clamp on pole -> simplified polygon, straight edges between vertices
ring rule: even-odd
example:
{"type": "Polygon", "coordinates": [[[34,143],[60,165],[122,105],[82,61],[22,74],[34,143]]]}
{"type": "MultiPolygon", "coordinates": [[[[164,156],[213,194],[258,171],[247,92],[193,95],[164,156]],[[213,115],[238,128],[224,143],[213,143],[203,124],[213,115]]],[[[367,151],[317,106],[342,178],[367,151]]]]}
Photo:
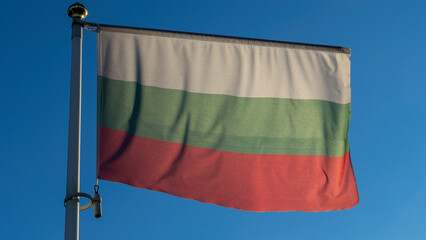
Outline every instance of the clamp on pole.
{"type": "Polygon", "coordinates": [[[64,206],[66,206],[66,204],[69,200],[78,201],[79,201],[78,197],[84,197],[90,199],[89,203],[83,206],[79,207],[79,211],[81,211],[85,210],[89,208],[93,205],[94,207],[94,216],[99,219],[102,215],[102,211],[101,207],[102,203],[102,199],[99,193],[98,194],[99,186],[95,184],[95,193],[93,197],[86,193],[77,192],[77,193],[67,195],[64,200],[64,206]]]}

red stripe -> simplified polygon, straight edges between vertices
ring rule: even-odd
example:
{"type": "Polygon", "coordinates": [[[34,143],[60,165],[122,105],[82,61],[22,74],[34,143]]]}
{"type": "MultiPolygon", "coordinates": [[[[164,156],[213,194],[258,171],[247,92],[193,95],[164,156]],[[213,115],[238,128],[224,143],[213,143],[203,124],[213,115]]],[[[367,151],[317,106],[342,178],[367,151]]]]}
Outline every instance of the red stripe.
{"type": "Polygon", "coordinates": [[[100,127],[99,163],[98,174],[100,179],[124,183],[137,187],[168,193],[176,196],[243,210],[254,211],[323,211],[347,209],[352,207],[358,203],[358,196],[355,179],[348,151],[343,157],[247,154],[220,151],[204,148],[187,146],[179,143],[172,143],[135,136],[124,131],[100,127]]]}

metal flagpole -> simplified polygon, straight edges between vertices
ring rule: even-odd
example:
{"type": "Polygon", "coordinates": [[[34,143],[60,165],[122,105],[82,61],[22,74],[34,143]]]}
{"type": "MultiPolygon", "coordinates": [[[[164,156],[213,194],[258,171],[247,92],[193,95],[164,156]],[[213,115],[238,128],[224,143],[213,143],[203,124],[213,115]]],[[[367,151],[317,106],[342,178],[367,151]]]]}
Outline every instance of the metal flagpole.
{"type": "MultiPolygon", "coordinates": [[[[82,19],[87,16],[87,10],[82,4],[76,3],[68,7],[68,15],[73,19],[72,26],[72,41],[71,64],[70,94],[69,117],[68,148],[67,174],[66,195],[69,196],[78,193],[80,189],[80,154],[81,108],[81,84],[82,62],[82,19]]],[[[66,202],[65,225],[65,240],[79,240],[79,199],[77,195],[70,200],[66,202]]]]}

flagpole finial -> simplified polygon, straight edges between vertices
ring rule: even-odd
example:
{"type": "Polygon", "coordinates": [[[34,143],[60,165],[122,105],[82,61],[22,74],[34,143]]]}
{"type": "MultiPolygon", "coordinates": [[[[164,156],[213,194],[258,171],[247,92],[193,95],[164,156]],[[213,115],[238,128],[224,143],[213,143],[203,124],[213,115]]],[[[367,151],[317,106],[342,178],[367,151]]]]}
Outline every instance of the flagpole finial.
{"type": "Polygon", "coordinates": [[[68,8],[68,16],[73,19],[75,18],[84,19],[88,14],[88,12],[86,8],[83,4],[77,2],[73,4],[68,8]]]}

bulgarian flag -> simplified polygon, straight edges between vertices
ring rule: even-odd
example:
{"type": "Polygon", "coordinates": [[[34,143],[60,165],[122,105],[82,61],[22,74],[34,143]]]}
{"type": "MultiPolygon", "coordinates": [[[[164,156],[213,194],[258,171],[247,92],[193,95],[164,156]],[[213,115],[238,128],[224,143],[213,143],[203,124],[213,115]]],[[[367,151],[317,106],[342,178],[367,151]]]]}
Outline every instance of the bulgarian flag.
{"type": "Polygon", "coordinates": [[[351,163],[347,135],[351,112],[350,68],[350,49],[346,48],[175,32],[101,25],[98,30],[98,178],[167,193],[180,197],[248,211],[324,211],[349,209],[358,203],[357,187],[351,163]]]}

